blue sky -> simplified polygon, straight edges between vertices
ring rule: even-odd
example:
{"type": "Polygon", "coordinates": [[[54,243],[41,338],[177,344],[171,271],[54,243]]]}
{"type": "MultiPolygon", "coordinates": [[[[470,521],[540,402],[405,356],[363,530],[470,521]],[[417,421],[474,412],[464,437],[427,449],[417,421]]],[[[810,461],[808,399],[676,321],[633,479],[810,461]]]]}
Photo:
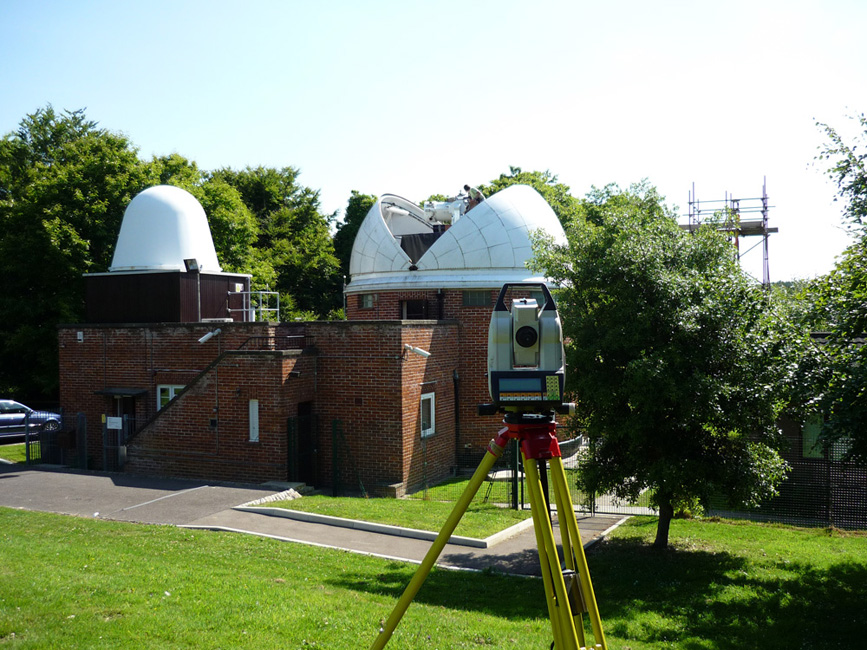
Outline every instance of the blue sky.
{"type": "MultiPolygon", "coordinates": [[[[513,166],[554,172],[579,197],[595,186],[648,179],[685,214],[693,182],[699,200],[760,197],[765,176],[771,208],[770,269],[772,281],[825,274],[846,244],[834,187],[812,161],[823,140],[816,119],[851,134],[853,115],[867,110],[867,49],[863,43],[867,6],[863,0],[682,2],[548,2],[277,1],[95,1],[0,0],[0,133],[10,133],[24,116],[51,102],[56,109],[83,109],[104,128],[125,133],[145,157],[176,152],[209,169],[263,165],[299,167],[303,183],[320,191],[324,212],[343,209],[352,189],[371,194],[390,192],[418,201],[433,193],[456,193],[465,183],[484,184],[513,166]]],[[[745,269],[761,277],[761,245],[744,256],[745,269]]]]}

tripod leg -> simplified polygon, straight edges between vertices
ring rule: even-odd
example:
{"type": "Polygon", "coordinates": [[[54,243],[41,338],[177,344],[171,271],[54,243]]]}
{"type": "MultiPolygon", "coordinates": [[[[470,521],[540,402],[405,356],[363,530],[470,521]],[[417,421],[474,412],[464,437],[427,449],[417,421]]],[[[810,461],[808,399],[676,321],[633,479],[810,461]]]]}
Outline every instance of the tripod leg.
{"type": "Polygon", "coordinates": [[[590,620],[594,636],[596,647],[606,650],[607,646],[604,635],[587,563],[574,512],[574,508],[567,484],[561,456],[551,459],[551,471],[559,517],[562,541],[567,567],[576,571],[580,582],[581,592],[590,620]]]}
{"type": "Polygon", "coordinates": [[[525,469],[541,566],[556,650],[579,650],[578,639],[567,593],[563,573],[560,568],[559,557],[554,539],[552,526],[542,493],[538,463],[534,460],[525,459],[525,469]]]}
{"type": "Polygon", "coordinates": [[[508,439],[501,435],[507,430],[503,428],[496,440],[492,440],[484,457],[426,555],[370,649],[381,650],[386,645],[410,604],[415,597],[432,568],[494,463],[501,456],[508,439]]]}

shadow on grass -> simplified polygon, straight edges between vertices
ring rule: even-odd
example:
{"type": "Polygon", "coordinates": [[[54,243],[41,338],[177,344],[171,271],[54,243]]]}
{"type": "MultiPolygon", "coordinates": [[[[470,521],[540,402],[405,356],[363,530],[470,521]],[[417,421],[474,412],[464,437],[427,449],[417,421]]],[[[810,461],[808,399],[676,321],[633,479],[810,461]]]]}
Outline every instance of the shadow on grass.
{"type": "Polygon", "coordinates": [[[760,647],[773,650],[816,645],[825,648],[853,648],[862,646],[867,630],[864,608],[867,597],[867,565],[847,560],[821,569],[808,564],[769,560],[763,564],[752,563],[731,553],[696,550],[677,550],[657,551],[638,540],[610,540],[592,554],[589,560],[598,604],[607,634],[622,640],[649,643],[668,643],[687,650],[730,647],[760,647]]]}
{"type": "MultiPolygon", "coordinates": [[[[547,616],[542,580],[510,576],[491,571],[474,572],[434,569],[427,578],[413,602],[457,610],[476,611],[506,619],[533,619],[547,616]]],[[[391,562],[386,570],[374,575],[344,575],[338,580],[331,581],[332,585],[362,592],[382,595],[392,598],[397,602],[414,574],[417,567],[391,562]]]]}

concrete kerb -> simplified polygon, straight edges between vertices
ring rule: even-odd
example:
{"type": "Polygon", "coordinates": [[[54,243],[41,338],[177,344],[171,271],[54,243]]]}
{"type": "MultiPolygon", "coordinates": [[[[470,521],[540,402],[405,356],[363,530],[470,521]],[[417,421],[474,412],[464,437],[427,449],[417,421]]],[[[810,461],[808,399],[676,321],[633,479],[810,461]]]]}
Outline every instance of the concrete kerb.
{"type": "MultiPolygon", "coordinates": [[[[262,504],[283,500],[293,500],[300,496],[295,490],[291,489],[249,503],[234,507],[234,510],[290,519],[297,521],[341,527],[355,530],[428,541],[434,541],[440,533],[371,522],[337,517],[282,508],[268,507],[262,504]]],[[[454,535],[449,538],[449,544],[476,548],[487,549],[522,532],[533,525],[532,519],[528,519],[484,539],[480,539],[454,535]]]]}

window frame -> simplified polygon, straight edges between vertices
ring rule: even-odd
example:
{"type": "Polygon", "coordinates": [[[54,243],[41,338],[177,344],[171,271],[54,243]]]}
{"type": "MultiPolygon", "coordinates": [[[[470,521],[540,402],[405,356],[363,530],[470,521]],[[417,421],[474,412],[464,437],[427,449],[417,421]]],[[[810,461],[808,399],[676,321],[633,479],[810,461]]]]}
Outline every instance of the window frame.
{"type": "Polygon", "coordinates": [[[170,402],[183,390],[186,388],[186,385],[170,384],[159,384],[156,388],[156,405],[157,411],[160,411],[170,402]],[[165,388],[168,396],[164,404],[162,401],[162,396],[165,388]]]}
{"type": "Polygon", "coordinates": [[[490,290],[462,290],[462,307],[481,307],[486,308],[491,307],[492,303],[491,292],[490,290]]]}
{"type": "Polygon", "coordinates": [[[258,398],[248,399],[248,427],[249,435],[248,440],[252,443],[258,443],[260,440],[260,419],[259,402],[258,398]]]}
{"type": "Polygon", "coordinates": [[[435,392],[421,393],[419,411],[419,422],[421,438],[428,438],[436,434],[436,396],[435,392]],[[425,428],[425,404],[427,401],[430,405],[430,418],[429,426],[425,428]]]}

